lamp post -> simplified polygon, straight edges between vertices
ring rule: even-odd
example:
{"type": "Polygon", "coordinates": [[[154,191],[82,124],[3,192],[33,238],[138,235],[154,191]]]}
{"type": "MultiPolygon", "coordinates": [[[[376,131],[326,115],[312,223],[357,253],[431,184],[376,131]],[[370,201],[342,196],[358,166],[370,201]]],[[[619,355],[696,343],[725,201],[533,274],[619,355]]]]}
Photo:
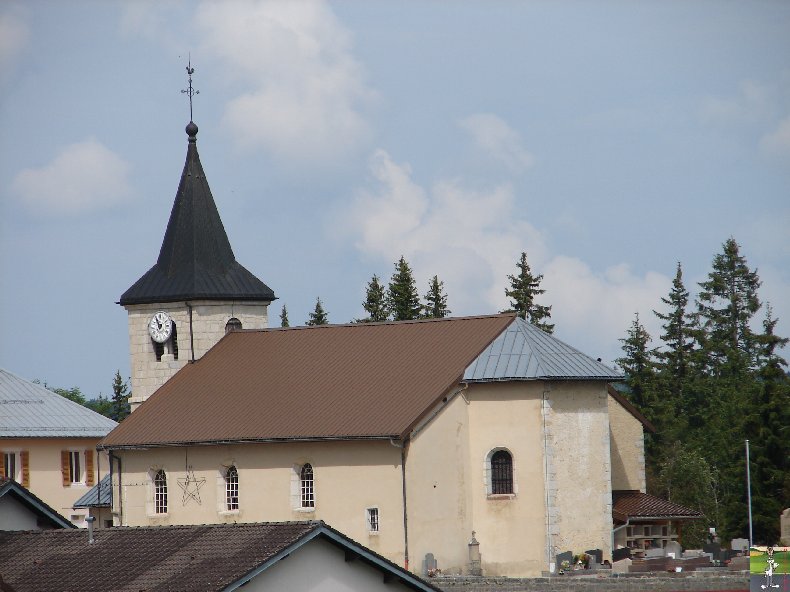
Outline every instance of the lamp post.
{"type": "Polygon", "coordinates": [[[751,493],[750,474],[750,463],[749,444],[749,440],[745,439],[746,457],[747,488],[748,510],[749,538],[749,546],[751,550],[753,543],[752,513],[751,493]]]}

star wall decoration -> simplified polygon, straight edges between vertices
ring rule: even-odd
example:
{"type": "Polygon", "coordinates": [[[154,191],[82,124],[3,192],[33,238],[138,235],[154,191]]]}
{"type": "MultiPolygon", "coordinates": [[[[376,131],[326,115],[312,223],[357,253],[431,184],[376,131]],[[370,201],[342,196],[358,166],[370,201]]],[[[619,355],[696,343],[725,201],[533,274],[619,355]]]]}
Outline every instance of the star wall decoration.
{"type": "Polygon", "coordinates": [[[190,500],[194,500],[199,505],[201,505],[200,491],[201,487],[206,483],[206,478],[197,478],[194,473],[191,467],[187,470],[187,476],[183,478],[178,478],[177,483],[183,492],[182,499],[182,505],[186,506],[190,500]]]}

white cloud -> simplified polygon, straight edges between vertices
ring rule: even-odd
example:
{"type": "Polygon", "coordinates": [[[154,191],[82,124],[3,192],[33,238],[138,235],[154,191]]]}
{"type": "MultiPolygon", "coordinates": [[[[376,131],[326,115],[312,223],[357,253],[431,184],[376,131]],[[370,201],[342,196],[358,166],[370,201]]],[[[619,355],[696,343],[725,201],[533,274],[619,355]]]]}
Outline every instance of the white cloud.
{"type": "Polygon", "coordinates": [[[729,96],[708,97],[703,102],[701,109],[702,120],[708,123],[727,124],[749,123],[761,120],[771,115],[774,109],[773,92],[769,87],[750,80],[742,81],[736,94],[729,96]]]}
{"type": "Polygon", "coordinates": [[[203,43],[203,54],[217,56],[227,77],[242,90],[226,107],[223,121],[232,131],[241,146],[252,149],[261,147],[282,158],[303,161],[335,159],[356,148],[367,136],[370,130],[360,110],[373,94],[365,85],[361,66],[353,56],[351,36],[324,2],[263,2],[255,0],[242,0],[228,3],[203,2],[197,10],[196,21],[203,43]]]}
{"type": "Polygon", "coordinates": [[[502,119],[494,114],[486,113],[472,114],[459,122],[460,127],[470,134],[478,148],[490,157],[502,163],[513,172],[520,172],[533,165],[533,156],[523,148],[520,135],[514,130],[502,119]]]}
{"type": "Polygon", "coordinates": [[[90,138],[84,141],[66,146],[57,155],[52,162],[40,168],[24,169],[17,174],[12,184],[12,191],[32,210],[44,214],[74,213],[104,208],[119,202],[130,195],[129,177],[130,165],[116,154],[95,139],[90,138]]]}
{"type": "Polygon", "coordinates": [[[767,152],[779,155],[790,155],[790,115],[781,121],[774,130],[764,136],[761,140],[761,148],[767,152]]]}
{"type": "Polygon", "coordinates": [[[10,13],[0,14],[0,76],[3,76],[12,71],[16,64],[16,60],[19,55],[26,46],[29,38],[29,29],[26,23],[19,17],[10,13]]]}
{"type": "Polygon", "coordinates": [[[619,355],[620,341],[637,311],[650,333],[658,337],[659,325],[651,311],[669,291],[671,280],[655,271],[637,276],[622,262],[599,272],[580,259],[561,255],[549,256],[542,232],[527,222],[528,213],[517,204],[511,186],[501,185],[485,190],[469,189],[459,180],[441,180],[427,190],[413,181],[408,165],[395,163],[386,152],[378,150],[371,161],[371,171],[378,184],[376,191],[361,191],[344,218],[360,252],[387,263],[387,271],[402,253],[413,266],[421,294],[425,291],[428,278],[437,273],[445,283],[450,307],[454,314],[487,314],[508,308],[508,301],[504,293],[507,275],[516,272],[516,262],[521,252],[526,250],[533,272],[545,274],[542,286],[546,291],[542,301],[553,306],[552,318],[557,325],[557,334],[584,352],[610,362],[619,355]]]}

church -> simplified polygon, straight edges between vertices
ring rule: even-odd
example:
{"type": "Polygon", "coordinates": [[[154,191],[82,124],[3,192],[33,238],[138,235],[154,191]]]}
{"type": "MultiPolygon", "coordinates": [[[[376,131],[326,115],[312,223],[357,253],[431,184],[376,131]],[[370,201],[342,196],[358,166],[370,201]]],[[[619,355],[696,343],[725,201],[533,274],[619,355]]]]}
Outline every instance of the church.
{"type": "Polygon", "coordinates": [[[658,527],[658,544],[672,540],[679,510],[662,506],[664,515],[640,515],[645,501],[656,501],[645,493],[643,430],[651,426],[609,383],[623,379],[619,373],[512,314],[409,321],[268,329],[268,308],[275,292],[236,261],[199,159],[196,139],[199,128],[190,120],[186,161],[157,263],[122,295],[119,302],[128,312],[133,413],[98,444],[110,459],[115,525],[133,526],[321,520],[390,560],[417,573],[535,576],[554,569],[557,552],[597,549],[609,560],[614,548],[634,544],[633,526],[641,517],[658,527]],[[630,492],[628,511],[613,507],[613,492],[630,492]]]}

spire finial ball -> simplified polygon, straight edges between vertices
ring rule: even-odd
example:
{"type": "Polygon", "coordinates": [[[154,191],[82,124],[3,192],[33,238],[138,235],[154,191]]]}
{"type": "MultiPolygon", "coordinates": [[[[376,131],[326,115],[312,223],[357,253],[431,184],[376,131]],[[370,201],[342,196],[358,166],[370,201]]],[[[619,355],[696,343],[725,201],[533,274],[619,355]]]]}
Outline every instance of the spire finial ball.
{"type": "Polygon", "coordinates": [[[193,138],[197,135],[198,131],[198,126],[192,121],[190,121],[187,125],[185,129],[187,135],[191,137],[189,138],[193,138]]]}

